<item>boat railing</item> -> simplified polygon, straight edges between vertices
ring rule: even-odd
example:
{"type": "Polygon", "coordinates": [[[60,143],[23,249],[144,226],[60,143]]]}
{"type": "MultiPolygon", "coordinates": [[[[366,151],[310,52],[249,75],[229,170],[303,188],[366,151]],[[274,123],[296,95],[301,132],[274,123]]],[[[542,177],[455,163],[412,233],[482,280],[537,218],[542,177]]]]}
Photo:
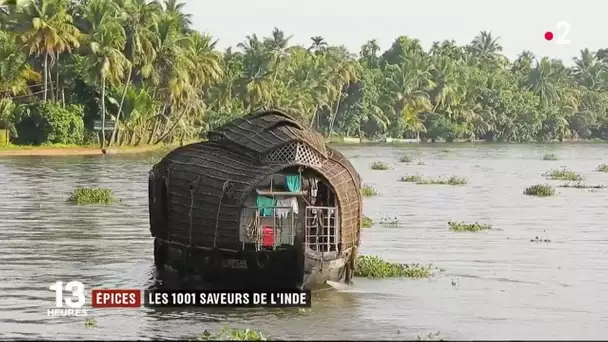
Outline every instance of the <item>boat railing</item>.
{"type": "Polygon", "coordinates": [[[307,206],[305,214],[305,244],[307,248],[317,252],[334,252],[338,251],[338,246],[340,239],[340,225],[338,211],[338,207],[316,206],[307,206]]]}
{"type": "Polygon", "coordinates": [[[261,208],[256,206],[248,206],[243,208],[240,231],[240,239],[244,250],[246,244],[254,244],[256,250],[265,249],[275,249],[280,246],[287,245],[293,245],[295,240],[297,221],[297,215],[291,206],[278,206],[261,208]],[[264,217],[261,212],[266,210],[270,210],[271,214],[264,217]]]}

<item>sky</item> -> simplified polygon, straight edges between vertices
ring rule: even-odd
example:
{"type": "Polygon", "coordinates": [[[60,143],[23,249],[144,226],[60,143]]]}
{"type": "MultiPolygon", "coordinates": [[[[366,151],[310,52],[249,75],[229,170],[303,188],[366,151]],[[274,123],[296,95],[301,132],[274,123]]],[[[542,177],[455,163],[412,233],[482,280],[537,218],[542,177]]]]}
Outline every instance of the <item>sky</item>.
{"type": "Polygon", "coordinates": [[[388,49],[396,37],[403,35],[419,39],[427,50],[434,41],[454,39],[459,44],[469,43],[481,30],[488,30],[499,37],[505,55],[513,60],[522,50],[530,50],[536,55],[562,59],[567,64],[572,64],[572,58],[579,55],[581,49],[588,48],[593,51],[608,47],[604,21],[608,8],[608,1],[592,0],[511,0],[507,1],[487,0],[320,0],[222,0],[210,2],[199,0],[183,0],[186,4],[186,11],[193,14],[193,24],[197,30],[209,33],[218,40],[219,49],[234,46],[253,33],[263,36],[269,35],[273,28],[277,27],[293,37],[291,43],[309,46],[311,36],[321,36],[332,45],[344,45],[356,54],[366,41],[376,38],[383,50],[388,49]],[[551,41],[546,41],[543,34],[547,31],[552,31],[556,37],[551,41]],[[556,43],[567,28],[566,45],[556,43]],[[557,27],[560,22],[567,23],[561,28],[557,27]]]}

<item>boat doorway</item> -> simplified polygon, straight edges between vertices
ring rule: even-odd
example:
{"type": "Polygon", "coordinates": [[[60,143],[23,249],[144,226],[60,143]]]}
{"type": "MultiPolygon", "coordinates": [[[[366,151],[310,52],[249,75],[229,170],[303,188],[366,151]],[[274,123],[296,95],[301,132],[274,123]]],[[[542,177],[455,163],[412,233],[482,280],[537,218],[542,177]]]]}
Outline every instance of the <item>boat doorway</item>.
{"type": "Polygon", "coordinates": [[[333,252],[336,256],[340,249],[340,227],[337,196],[328,181],[313,169],[302,166],[297,166],[284,169],[257,183],[246,202],[241,220],[241,241],[244,250],[253,249],[257,250],[285,248],[292,247],[297,241],[303,244],[307,252],[315,253],[328,253],[333,252]]]}

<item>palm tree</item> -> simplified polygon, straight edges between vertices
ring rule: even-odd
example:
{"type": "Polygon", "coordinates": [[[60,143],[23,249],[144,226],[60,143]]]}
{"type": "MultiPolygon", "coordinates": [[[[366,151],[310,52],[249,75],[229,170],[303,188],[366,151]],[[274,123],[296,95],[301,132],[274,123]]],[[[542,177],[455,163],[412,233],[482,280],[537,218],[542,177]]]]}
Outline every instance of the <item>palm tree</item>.
{"type": "Polygon", "coordinates": [[[113,143],[117,134],[124,101],[133,76],[133,66],[143,67],[140,74],[145,78],[149,76],[152,62],[156,56],[155,45],[158,45],[157,38],[151,30],[159,16],[160,8],[156,2],[148,3],[144,0],[123,0],[121,6],[121,21],[124,26],[126,39],[125,44],[124,54],[130,63],[127,73],[127,77],[117,113],[113,132],[109,144],[113,143]]]}
{"type": "Polygon", "coordinates": [[[122,52],[125,45],[126,39],[124,30],[116,16],[117,12],[112,3],[109,3],[104,0],[91,0],[87,5],[85,12],[85,19],[91,29],[86,39],[88,46],[87,62],[93,78],[100,83],[101,91],[101,117],[102,121],[101,134],[101,148],[105,149],[105,123],[106,111],[105,100],[106,82],[116,84],[123,79],[131,64],[122,52]]]}
{"type": "Polygon", "coordinates": [[[244,103],[247,111],[256,110],[267,104],[271,97],[271,81],[269,77],[271,73],[269,69],[271,61],[271,56],[268,51],[264,48],[262,41],[255,34],[251,36],[247,36],[245,41],[236,46],[243,50],[244,68],[243,73],[238,82],[240,90],[239,92],[244,103]]]}
{"type": "Polygon", "coordinates": [[[80,32],[73,24],[73,18],[67,12],[68,3],[67,0],[34,0],[25,6],[18,8],[15,20],[12,21],[13,30],[19,35],[24,43],[29,55],[44,56],[44,100],[47,100],[48,91],[49,61],[52,66],[58,55],[63,52],[71,52],[73,47],[79,47],[80,32]]]}
{"type": "Polygon", "coordinates": [[[316,53],[319,52],[323,51],[328,45],[324,38],[321,36],[314,36],[309,39],[313,40],[311,45],[308,49],[308,51],[316,53]]]}
{"type": "Polygon", "coordinates": [[[400,66],[396,65],[387,66],[388,77],[386,80],[386,85],[388,93],[393,101],[390,110],[396,115],[400,116],[404,121],[408,129],[415,133],[418,139],[420,132],[424,132],[424,127],[418,114],[429,111],[432,107],[429,96],[426,90],[429,83],[429,73],[425,71],[420,74],[418,68],[414,67],[414,61],[400,66]]]}
{"type": "Polygon", "coordinates": [[[292,36],[285,36],[284,32],[275,27],[271,34],[271,38],[267,38],[264,42],[264,44],[269,51],[274,55],[274,73],[272,83],[274,85],[279,71],[279,67],[280,61],[284,54],[287,47],[292,36]]]}
{"type": "Polygon", "coordinates": [[[33,69],[27,60],[27,56],[23,53],[16,42],[16,37],[5,31],[0,31],[0,93],[8,93],[8,95],[31,94],[31,89],[28,85],[28,81],[41,81],[41,75],[33,69]]]}
{"type": "Polygon", "coordinates": [[[167,17],[170,22],[181,32],[185,33],[189,33],[192,31],[190,28],[192,24],[192,14],[184,13],[184,9],[185,3],[180,2],[177,0],[164,0],[164,10],[167,17]]]}

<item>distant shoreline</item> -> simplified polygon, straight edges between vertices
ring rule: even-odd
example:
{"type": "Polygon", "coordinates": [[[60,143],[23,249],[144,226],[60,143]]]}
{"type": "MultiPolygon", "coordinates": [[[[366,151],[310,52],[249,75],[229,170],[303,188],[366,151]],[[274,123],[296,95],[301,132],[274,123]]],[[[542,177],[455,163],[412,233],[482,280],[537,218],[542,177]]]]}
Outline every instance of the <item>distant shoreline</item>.
{"type": "MultiPolygon", "coordinates": [[[[8,147],[0,147],[0,157],[25,156],[89,156],[104,155],[102,149],[98,147],[80,146],[24,146],[15,145],[8,147]]],[[[105,155],[129,154],[134,154],[152,152],[164,149],[170,149],[179,147],[179,144],[173,144],[169,145],[156,145],[134,146],[110,147],[105,149],[105,155]]]]}
{"type": "Polygon", "coordinates": [[[433,142],[429,141],[422,141],[415,139],[390,139],[387,141],[374,141],[366,139],[362,140],[358,138],[328,138],[325,143],[332,144],[346,145],[353,144],[359,144],[363,145],[368,144],[391,145],[415,145],[454,144],[534,144],[547,144],[545,145],[556,144],[583,143],[608,143],[608,140],[597,139],[581,140],[548,141],[532,141],[526,142],[506,141],[502,142],[498,141],[476,140],[471,141],[471,140],[460,139],[449,142],[445,141],[437,141],[433,142]]]}
{"type": "MultiPolygon", "coordinates": [[[[0,147],[0,157],[25,156],[91,156],[104,155],[101,148],[89,146],[28,146],[12,145],[8,147],[0,147]]],[[[455,143],[460,144],[490,144],[494,143],[501,144],[542,144],[546,145],[557,144],[580,143],[607,143],[607,141],[599,140],[571,140],[560,142],[531,142],[527,143],[505,142],[489,142],[484,140],[444,142],[442,141],[435,142],[413,141],[410,139],[403,141],[396,139],[390,142],[382,141],[373,141],[361,140],[354,138],[345,139],[339,138],[326,139],[326,144],[339,145],[403,145],[439,145],[455,143]]],[[[105,155],[131,154],[148,153],[165,149],[169,150],[179,147],[179,144],[162,144],[160,145],[128,146],[114,147],[106,148],[105,155]]],[[[184,145],[194,143],[199,141],[192,141],[190,142],[185,142],[184,145]]]]}

